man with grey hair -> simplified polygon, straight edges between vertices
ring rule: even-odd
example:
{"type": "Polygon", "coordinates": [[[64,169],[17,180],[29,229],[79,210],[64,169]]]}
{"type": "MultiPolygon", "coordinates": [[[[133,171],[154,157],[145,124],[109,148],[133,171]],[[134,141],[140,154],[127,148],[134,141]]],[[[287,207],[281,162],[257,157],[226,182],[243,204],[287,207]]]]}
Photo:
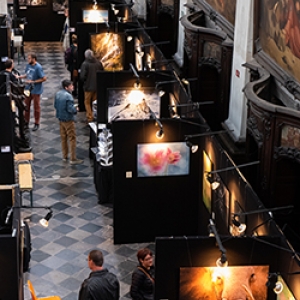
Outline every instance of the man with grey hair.
{"type": "Polygon", "coordinates": [[[85,59],[81,66],[80,71],[80,78],[83,82],[84,96],[84,103],[86,112],[87,122],[92,122],[94,118],[93,119],[92,106],[92,102],[98,98],[96,93],[97,89],[97,77],[96,75],[97,71],[103,70],[103,65],[99,60],[95,58],[92,49],[87,49],[84,54],[85,54],[85,59]]]}

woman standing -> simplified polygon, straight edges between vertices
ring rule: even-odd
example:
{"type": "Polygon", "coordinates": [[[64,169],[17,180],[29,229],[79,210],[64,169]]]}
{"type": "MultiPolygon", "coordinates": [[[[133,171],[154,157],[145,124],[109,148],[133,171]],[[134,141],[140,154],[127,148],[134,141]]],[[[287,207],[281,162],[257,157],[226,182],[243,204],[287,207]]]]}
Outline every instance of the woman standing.
{"type": "Polygon", "coordinates": [[[133,300],[154,300],[154,275],[153,258],[153,254],[150,249],[146,248],[142,248],[137,252],[137,256],[139,264],[132,274],[132,281],[130,290],[130,294],[133,300]]]}

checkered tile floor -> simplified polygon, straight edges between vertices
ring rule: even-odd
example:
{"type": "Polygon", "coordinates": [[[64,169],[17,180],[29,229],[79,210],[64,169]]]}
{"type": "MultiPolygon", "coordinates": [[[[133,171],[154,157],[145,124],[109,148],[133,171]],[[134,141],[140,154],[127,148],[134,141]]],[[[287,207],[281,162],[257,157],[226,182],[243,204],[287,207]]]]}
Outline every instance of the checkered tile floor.
{"type": "MultiPolygon", "coordinates": [[[[30,270],[24,274],[24,290],[25,300],[31,299],[26,282],[29,278],[34,286],[38,297],[42,297],[55,294],[60,296],[64,300],[77,300],[81,282],[88,276],[90,271],[87,266],[86,258],[89,251],[96,248],[104,252],[104,265],[119,277],[121,288],[121,299],[127,299],[131,280],[131,274],[137,263],[136,256],[137,250],[142,247],[150,247],[154,252],[154,244],[133,244],[113,245],[113,208],[111,204],[98,205],[98,196],[95,190],[93,180],[93,167],[88,155],[89,139],[89,129],[85,123],[85,112],[78,113],[76,122],[77,138],[77,157],[85,160],[82,165],[72,166],[62,161],[59,129],[59,125],[56,119],[53,104],[55,92],[60,89],[61,80],[69,78],[69,74],[64,65],[63,50],[60,43],[52,42],[25,42],[25,56],[32,51],[36,52],[38,61],[43,67],[47,80],[44,84],[44,91],[41,102],[42,109],[40,130],[31,133],[31,137],[34,156],[33,164],[36,180],[34,184],[33,197],[34,205],[43,206],[51,206],[55,214],[49,223],[49,227],[45,229],[38,225],[38,220],[45,215],[47,211],[40,209],[26,209],[23,213],[25,218],[30,216],[29,224],[31,230],[32,246],[30,270]]],[[[15,66],[23,75],[27,61],[20,57],[19,62],[15,57],[15,66]]],[[[23,205],[29,205],[29,194],[23,193],[23,205]]],[[[30,127],[35,123],[32,117],[30,127]]]]}

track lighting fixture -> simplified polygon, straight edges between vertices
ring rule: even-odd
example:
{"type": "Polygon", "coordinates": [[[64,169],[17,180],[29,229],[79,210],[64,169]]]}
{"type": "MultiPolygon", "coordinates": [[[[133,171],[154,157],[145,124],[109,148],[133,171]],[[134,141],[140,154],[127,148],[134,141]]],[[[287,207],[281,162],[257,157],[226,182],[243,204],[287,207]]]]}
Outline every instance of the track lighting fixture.
{"type": "Polygon", "coordinates": [[[162,139],[164,135],[164,133],[163,128],[161,128],[156,132],[156,136],[158,139],[162,139]]]}
{"type": "Polygon", "coordinates": [[[190,135],[185,135],[185,139],[186,145],[190,148],[192,153],[193,153],[197,152],[198,148],[198,145],[195,145],[190,142],[190,140],[191,138],[207,136],[212,135],[221,134],[227,132],[226,130],[223,130],[219,131],[209,131],[198,134],[190,135]]]}
{"type": "Polygon", "coordinates": [[[144,31],[153,29],[157,29],[159,27],[141,27],[139,28],[125,29],[124,32],[127,37],[127,40],[128,42],[132,40],[133,39],[132,35],[128,34],[128,33],[136,31],[144,31]]]}
{"type": "MultiPolygon", "coordinates": [[[[225,167],[227,168],[211,171],[206,173],[211,174],[219,173],[227,171],[239,169],[240,168],[249,166],[258,164],[261,162],[259,161],[253,161],[255,162],[251,162],[239,165],[234,165],[230,167],[225,167]]],[[[212,133],[213,135],[213,132],[212,133]]]]}
{"type": "Polygon", "coordinates": [[[267,208],[259,209],[247,212],[233,213],[232,224],[237,228],[239,233],[241,234],[241,233],[245,232],[246,228],[247,227],[245,223],[241,223],[239,219],[240,217],[254,214],[265,213],[269,213],[271,216],[272,218],[272,212],[277,211],[290,210],[290,211],[295,207],[291,205],[288,206],[271,208],[267,208]]]}
{"type": "Polygon", "coordinates": [[[192,153],[196,153],[198,150],[198,145],[195,145],[191,143],[188,139],[185,140],[187,147],[189,147],[192,153]]]}
{"type": "Polygon", "coordinates": [[[97,10],[98,7],[97,2],[96,0],[95,0],[93,5],[93,9],[96,10],[97,10]]]}
{"type": "Polygon", "coordinates": [[[217,259],[216,263],[217,267],[226,267],[228,266],[228,262],[226,254],[226,250],[223,245],[221,241],[220,237],[217,231],[214,221],[211,219],[209,219],[209,223],[208,227],[209,229],[213,234],[216,240],[218,246],[221,253],[221,257],[217,259]]]}
{"type": "Polygon", "coordinates": [[[278,274],[276,273],[269,273],[268,280],[266,284],[266,286],[273,290],[276,294],[280,294],[281,293],[283,289],[283,283],[277,280],[278,274]]]}
{"type": "Polygon", "coordinates": [[[220,185],[221,184],[214,179],[212,174],[206,174],[206,180],[211,184],[211,188],[212,190],[216,190],[220,185]]]}
{"type": "Polygon", "coordinates": [[[13,206],[8,210],[5,221],[5,224],[9,224],[11,221],[12,214],[14,209],[47,209],[48,211],[48,212],[45,217],[40,220],[39,223],[44,227],[48,227],[48,223],[52,216],[53,216],[53,212],[51,208],[52,207],[36,206],[23,206],[17,207],[19,206],[13,206]]]}
{"type": "Polygon", "coordinates": [[[159,42],[151,42],[147,44],[141,44],[136,47],[141,47],[154,46],[166,44],[168,44],[171,42],[169,41],[163,41],[159,42]]]}
{"type": "Polygon", "coordinates": [[[44,227],[48,227],[49,221],[52,217],[53,215],[53,211],[49,208],[50,210],[44,218],[39,221],[40,224],[44,227]]]}
{"type": "Polygon", "coordinates": [[[141,57],[145,56],[144,55],[144,52],[137,49],[136,50],[135,52],[141,57]]]}
{"type": "Polygon", "coordinates": [[[198,108],[202,105],[210,105],[215,103],[212,101],[205,101],[203,102],[194,102],[182,104],[169,105],[169,106],[174,107],[174,106],[179,107],[187,107],[191,106],[195,109],[200,109],[198,108]]]}

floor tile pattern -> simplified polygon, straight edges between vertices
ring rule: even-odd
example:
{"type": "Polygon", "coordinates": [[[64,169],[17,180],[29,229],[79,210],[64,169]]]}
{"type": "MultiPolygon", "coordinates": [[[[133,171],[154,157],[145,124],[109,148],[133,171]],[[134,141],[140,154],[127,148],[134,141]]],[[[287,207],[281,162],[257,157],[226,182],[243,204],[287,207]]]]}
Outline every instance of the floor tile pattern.
{"type": "MultiPolygon", "coordinates": [[[[131,274],[137,263],[136,258],[136,251],[142,247],[148,247],[154,251],[154,244],[130,244],[114,245],[113,240],[113,231],[112,204],[98,204],[98,196],[93,183],[93,163],[88,157],[89,137],[89,129],[85,123],[85,112],[79,112],[76,119],[77,141],[77,156],[85,161],[82,165],[71,166],[68,162],[62,162],[59,128],[55,115],[53,104],[55,92],[60,88],[61,80],[69,78],[69,74],[64,65],[64,57],[62,48],[60,43],[52,42],[25,42],[25,56],[31,51],[36,52],[38,61],[43,67],[47,80],[44,84],[44,91],[41,102],[42,111],[40,130],[31,133],[31,143],[33,148],[34,158],[33,166],[36,179],[34,184],[33,197],[34,205],[52,207],[54,214],[47,229],[41,227],[37,222],[48,212],[43,209],[24,209],[23,216],[29,223],[31,232],[32,246],[30,269],[24,275],[24,290],[25,300],[31,299],[26,283],[28,278],[33,282],[38,298],[54,294],[58,295],[64,300],[77,300],[81,282],[88,276],[90,271],[87,266],[86,258],[89,251],[96,248],[101,250],[104,254],[104,265],[119,277],[121,288],[121,300],[130,298],[128,294],[131,280],[131,274]]],[[[21,58],[18,62],[15,58],[15,66],[23,74],[27,62],[21,58]]],[[[28,193],[23,193],[23,205],[30,205],[28,193]]],[[[29,126],[32,127],[34,122],[33,117],[29,126]]]]}

